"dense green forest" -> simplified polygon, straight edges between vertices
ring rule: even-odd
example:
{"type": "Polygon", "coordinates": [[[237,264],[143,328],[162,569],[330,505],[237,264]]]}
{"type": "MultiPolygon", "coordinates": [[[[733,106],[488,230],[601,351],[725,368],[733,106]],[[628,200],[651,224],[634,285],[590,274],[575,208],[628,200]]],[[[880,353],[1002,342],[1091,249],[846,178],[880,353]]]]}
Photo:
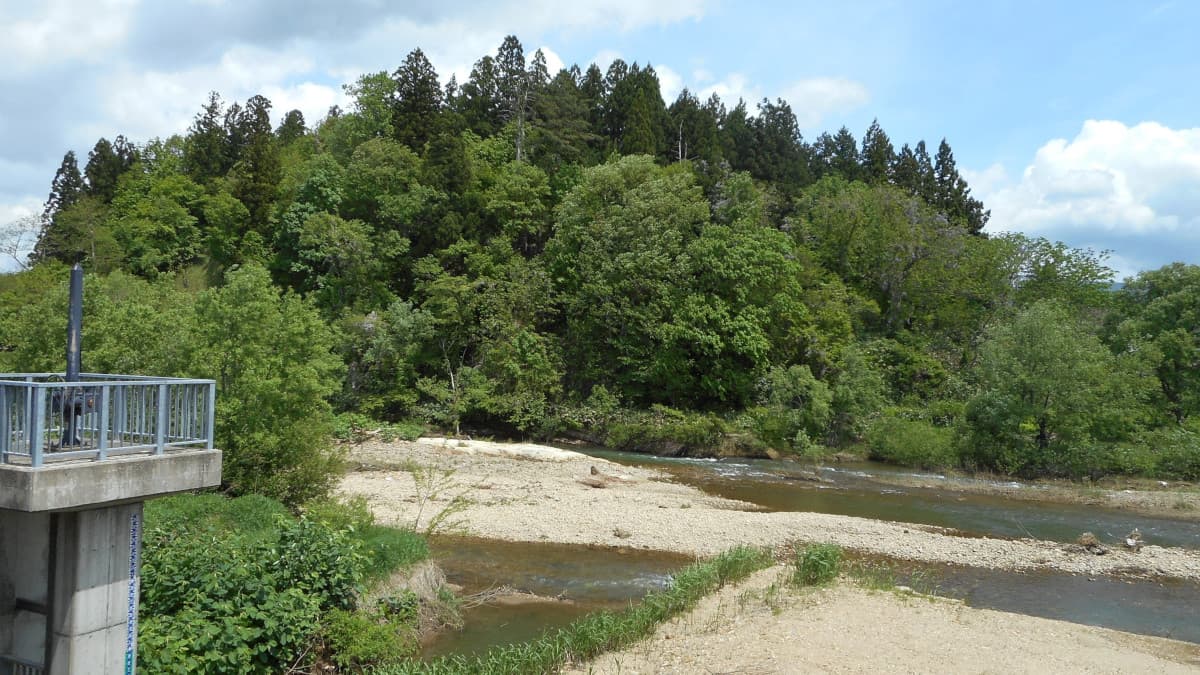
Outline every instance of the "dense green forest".
{"type": "Polygon", "coordinates": [[[701,101],[686,89],[667,106],[653,67],[622,62],[550,73],[540,51],[529,58],[511,36],[462,83],[444,83],[418,48],[395,71],[366,74],[345,88],[353,102],[312,124],[293,109],[272,129],[270,101],[261,96],[227,104],[211,93],[186,132],[144,143],[99,139],[83,166],[70,151],[54,176],[29,270],[0,279],[0,356],[9,370],[58,370],[62,348],[65,264],[81,261],[89,272],[84,345],[87,370],[215,377],[219,381],[219,442],[226,451],[226,480],[235,492],[264,492],[294,504],[324,492],[337,466],[327,440],[335,425],[417,421],[452,432],[547,438],[570,434],[619,447],[656,451],[818,454],[851,447],[894,462],[1026,475],[1098,476],[1117,473],[1200,479],[1200,266],[1179,263],[1139,274],[1118,287],[1103,254],[1026,236],[984,234],[989,213],[972,194],[945,139],[932,154],[924,140],[896,145],[876,122],[860,138],[845,128],[806,141],[787,102],[701,101]]]}

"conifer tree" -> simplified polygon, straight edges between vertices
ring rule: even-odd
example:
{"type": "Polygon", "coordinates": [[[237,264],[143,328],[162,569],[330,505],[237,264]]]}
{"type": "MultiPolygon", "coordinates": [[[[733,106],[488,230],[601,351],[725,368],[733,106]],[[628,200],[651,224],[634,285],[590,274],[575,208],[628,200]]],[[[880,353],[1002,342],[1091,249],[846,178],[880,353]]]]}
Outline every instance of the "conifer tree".
{"type": "Polygon", "coordinates": [[[894,146],[875,118],[864,136],[860,156],[862,175],[862,179],[869,183],[881,183],[889,181],[892,177],[891,170],[895,160],[894,146]]]}
{"type": "Polygon", "coordinates": [[[419,154],[423,153],[426,143],[434,132],[437,118],[442,108],[444,93],[435,70],[422,51],[418,48],[409,53],[404,62],[393,74],[396,87],[392,104],[393,112],[393,126],[396,139],[419,154]]]}
{"type": "Polygon", "coordinates": [[[227,133],[223,123],[224,114],[222,101],[218,93],[214,91],[209,93],[209,99],[195,119],[189,131],[186,141],[183,160],[185,169],[194,180],[201,182],[224,175],[233,162],[228,156],[227,133]]]}

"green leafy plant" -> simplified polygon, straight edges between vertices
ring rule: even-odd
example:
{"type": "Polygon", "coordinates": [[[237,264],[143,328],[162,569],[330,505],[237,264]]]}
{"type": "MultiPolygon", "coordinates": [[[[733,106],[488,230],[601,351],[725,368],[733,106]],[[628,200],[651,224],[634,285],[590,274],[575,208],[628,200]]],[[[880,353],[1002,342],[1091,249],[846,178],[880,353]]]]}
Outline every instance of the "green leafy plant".
{"type": "Polygon", "coordinates": [[[810,586],[826,584],[836,578],[839,572],[842,555],[842,551],[840,547],[830,544],[811,544],[795,551],[795,556],[792,563],[793,572],[792,579],[794,584],[802,586],[810,586]]]}

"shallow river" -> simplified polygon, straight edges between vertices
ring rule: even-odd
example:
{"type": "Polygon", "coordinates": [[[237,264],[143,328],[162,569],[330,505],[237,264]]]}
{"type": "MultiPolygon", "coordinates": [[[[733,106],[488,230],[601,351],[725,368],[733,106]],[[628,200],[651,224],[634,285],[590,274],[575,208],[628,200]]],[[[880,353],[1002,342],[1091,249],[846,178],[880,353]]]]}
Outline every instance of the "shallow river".
{"type": "MultiPolygon", "coordinates": [[[[1082,532],[1091,532],[1107,543],[1118,543],[1136,527],[1147,544],[1200,549],[1200,522],[1139,515],[1120,510],[1083,505],[1018,500],[1001,496],[953,492],[956,485],[978,481],[898,468],[870,461],[818,467],[819,482],[813,481],[812,468],[792,462],[746,459],[719,460],[664,458],[585,447],[584,452],[627,465],[651,467],[669,472],[676,480],[718,496],[750,502],[774,511],[809,511],[948,527],[979,535],[1006,538],[1028,537],[1061,542],[1075,541],[1082,532]],[[890,474],[898,474],[921,483],[916,487],[889,486],[884,479],[890,474]]],[[[1015,490],[1038,491],[1038,487],[1015,482],[1000,484],[1015,490]]]]}
{"type": "MultiPolygon", "coordinates": [[[[1111,543],[1138,527],[1147,543],[1200,549],[1200,523],[1135,515],[1116,510],[952,492],[956,482],[972,480],[916,473],[872,462],[818,468],[819,481],[814,481],[811,467],[767,460],[722,460],[672,459],[598,449],[584,449],[589,454],[629,465],[655,467],[669,472],[673,479],[719,496],[747,501],[775,511],[811,511],[942,526],[980,535],[1072,541],[1086,530],[1111,543]],[[916,487],[895,487],[882,480],[888,473],[906,473],[920,484],[916,487]]],[[[422,652],[428,658],[447,653],[477,653],[492,646],[532,639],[545,629],[563,626],[590,611],[620,608],[665,585],[670,572],[687,564],[689,558],[671,554],[547,544],[515,544],[475,539],[445,539],[435,542],[435,553],[451,581],[472,592],[503,585],[561,601],[481,607],[467,611],[465,630],[440,636],[422,652]]],[[[890,561],[901,583],[908,582],[938,595],[963,599],[971,605],[1200,643],[1200,627],[1195,608],[1200,606],[1200,583],[1132,581],[1056,573],[1024,573],[890,561]]],[[[1039,488],[1013,483],[1011,488],[1034,490],[1039,488]]]]}

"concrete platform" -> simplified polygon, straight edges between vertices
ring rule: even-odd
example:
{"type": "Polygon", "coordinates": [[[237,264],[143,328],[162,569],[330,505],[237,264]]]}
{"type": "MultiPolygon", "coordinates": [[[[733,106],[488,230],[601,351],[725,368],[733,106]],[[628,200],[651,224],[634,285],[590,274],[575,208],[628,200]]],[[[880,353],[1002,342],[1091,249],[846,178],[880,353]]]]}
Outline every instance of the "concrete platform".
{"type": "Polygon", "coordinates": [[[98,461],[86,460],[53,464],[36,468],[0,464],[0,509],[27,512],[44,512],[89,509],[144,500],[154,497],[220,485],[222,453],[219,449],[175,450],[159,455],[131,455],[98,461]]]}

